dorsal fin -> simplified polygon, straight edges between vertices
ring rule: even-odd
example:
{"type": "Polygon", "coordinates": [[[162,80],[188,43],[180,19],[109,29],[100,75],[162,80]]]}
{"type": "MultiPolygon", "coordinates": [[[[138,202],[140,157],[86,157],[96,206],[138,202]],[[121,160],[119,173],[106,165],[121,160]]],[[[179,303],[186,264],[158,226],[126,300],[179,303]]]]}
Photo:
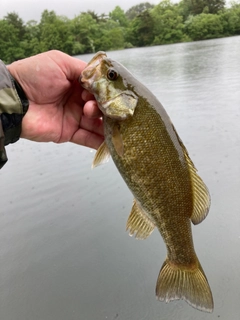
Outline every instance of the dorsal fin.
{"type": "Polygon", "coordinates": [[[193,210],[191,218],[192,223],[196,225],[203,221],[206,217],[209,211],[210,205],[210,196],[207,187],[197,173],[197,171],[192,162],[188,154],[186,154],[185,157],[187,161],[189,166],[191,179],[192,183],[193,197],[193,210]]]}
{"type": "Polygon", "coordinates": [[[182,141],[178,135],[174,126],[173,127],[173,128],[177,136],[179,142],[181,146],[184,153],[184,155],[188,165],[192,184],[193,200],[193,211],[191,216],[191,220],[194,225],[198,224],[203,221],[206,217],[209,211],[211,201],[209,192],[206,186],[202,180],[197,173],[197,170],[189,156],[188,152],[182,141]]]}
{"type": "Polygon", "coordinates": [[[97,151],[94,157],[93,163],[92,164],[92,168],[96,168],[95,167],[105,163],[108,162],[108,161],[110,157],[110,153],[105,141],[100,145],[100,146],[97,151]]]}
{"type": "Polygon", "coordinates": [[[152,220],[148,217],[141,207],[137,204],[136,200],[134,198],[134,201],[132,209],[127,222],[126,229],[127,230],[129,230],[129,235],[131,236],[135,234],[135,237],[139,239],[145,239],[151,234],[155,227],[155,225],[152,220]]]}

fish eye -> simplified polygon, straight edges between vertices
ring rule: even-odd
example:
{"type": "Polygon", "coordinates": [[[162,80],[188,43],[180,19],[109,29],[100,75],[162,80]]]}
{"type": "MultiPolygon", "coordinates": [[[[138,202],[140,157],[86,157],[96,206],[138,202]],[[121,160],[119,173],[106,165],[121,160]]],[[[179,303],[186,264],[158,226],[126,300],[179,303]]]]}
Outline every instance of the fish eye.
{"type": "Polygon", "coordinates": [[[118,77],[118,73],[113,69],[109,69],[107,73],[107,76],[109,80],[113,81],[117,79],[118,77]]]}

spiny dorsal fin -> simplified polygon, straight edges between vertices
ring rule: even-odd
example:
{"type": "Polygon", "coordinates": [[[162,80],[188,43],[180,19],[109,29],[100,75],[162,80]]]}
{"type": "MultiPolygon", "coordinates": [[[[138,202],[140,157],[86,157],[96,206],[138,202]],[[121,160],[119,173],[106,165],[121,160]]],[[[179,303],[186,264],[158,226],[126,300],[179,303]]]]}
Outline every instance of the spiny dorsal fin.
{"type": "Polygon", "coordinates": [[[206,217],[209,211],[211,201],[209,192],[206,186],[202,180],[197,173],[197,170],[194,165],[188,154],[187,150],[182,141],[178,135],[173,125],[173,128],[176,134],[185,156],[185,158],[188,164],[191,179],[192,183],[193,199],[193,211],[191,216],[191,220],[194,225],[198,224],[203,221],[206,217]]]}
{"type": "Polygon", "coordinates": [[[189,266],[178,265],[166,259],[160,271],[157,282],[156,287],[156,294],[157,298],[161,301],[169,302],[173,300],[183,299],[193,307],[199,310],[207,312],[213,312],[213,300],[212,293],[205,275],[203,270],[198,260],[195,267],[193,266],[187,267],[189,266]]]}
{"type": "Polygon", "coordinates": [[[97,151],[94,157],[93,163],[92,164],[92,168],[96,168],[95,167],[105,163],[108,162],[108,161],[110,157],[110,153],[105,141],[100,145],[100,146],[97,151]]]}
{"type": "Polygon", "coordinates": [[[151,234],[154,229],[155,226],[153,222],[139,206],[134,198],[134,201],[132,209],[127,222],[126,229],[127,230],[129,230],[129,235],[131,236],[135,234],[135,237],[139,239],[145,239],[151,234]]]}
{"type": "Polygon", "coordinates": [[[121,133],[119,128],[117,124],[113,127],[112,138],[112,142],[117,153],[120,157],[122,157],[124,153],[124,147],[121,133]]]}

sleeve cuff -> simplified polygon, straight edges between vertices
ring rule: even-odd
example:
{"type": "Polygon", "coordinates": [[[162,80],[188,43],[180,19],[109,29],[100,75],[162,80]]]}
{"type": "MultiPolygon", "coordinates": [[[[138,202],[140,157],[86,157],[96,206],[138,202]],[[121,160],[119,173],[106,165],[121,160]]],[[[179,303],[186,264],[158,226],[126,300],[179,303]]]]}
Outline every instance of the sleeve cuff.
{"type": "Polygon", "coordinates": [[[6,152],[4,147],[10,143],[14,143],[20,138],[21,132],[22,118],[26,113],[28,109],[29,103],[27,98],[21,86],[11,75],[2,61],[0,59],[0,168],[7,160],[6,152]]]}

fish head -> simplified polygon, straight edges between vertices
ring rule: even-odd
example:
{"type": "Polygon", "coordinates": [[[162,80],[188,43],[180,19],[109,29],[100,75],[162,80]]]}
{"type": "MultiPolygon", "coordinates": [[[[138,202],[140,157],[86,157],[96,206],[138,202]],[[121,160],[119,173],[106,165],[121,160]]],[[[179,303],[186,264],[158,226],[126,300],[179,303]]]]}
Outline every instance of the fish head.
{"type": "Polygon", "coordinates": [[[120,64],[108,58],[105,52],[98,52],[90,61],[80,76],[80,82],[83,87],[95,96],[99,108],[103,113],[104,115],[113,119],[124,120],[134,114],[138,99],[136,92],[134,92],[134,88],[129,80],[131,77],[131,73],[120,64]]]}

